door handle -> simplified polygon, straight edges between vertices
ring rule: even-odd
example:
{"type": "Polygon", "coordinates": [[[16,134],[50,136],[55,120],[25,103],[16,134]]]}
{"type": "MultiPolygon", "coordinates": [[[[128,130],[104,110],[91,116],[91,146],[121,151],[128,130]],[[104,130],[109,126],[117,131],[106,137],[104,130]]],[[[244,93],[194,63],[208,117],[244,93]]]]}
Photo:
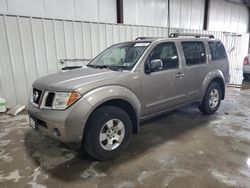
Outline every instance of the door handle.
{"type": "Polygon", "coordinates": [[[186,75],[183,73],[179,73],[175,76],[178,78],[182,78],[186,75]]]}

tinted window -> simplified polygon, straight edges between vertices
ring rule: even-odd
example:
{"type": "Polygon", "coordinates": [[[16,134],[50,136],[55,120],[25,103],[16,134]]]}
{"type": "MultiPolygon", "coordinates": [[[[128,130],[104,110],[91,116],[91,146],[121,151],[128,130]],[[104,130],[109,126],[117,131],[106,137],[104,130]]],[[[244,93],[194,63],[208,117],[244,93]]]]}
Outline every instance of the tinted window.
{"type": "Polygon", "coordinates": [[[203,42],[181,42],[182,46],[187,65],[192,65],[206,63],[206,54],[203,42]]]}
{"type": "Polygon", "coordinates": [[[178,55],[176,47],[174,43],[170,42],[166,43],[163,43],[158,45],[154,48],[150,54],[148,59],[147,60],[147,61],[151,61],[157,59],[161,59],[163,63],[163,67],[161,70],[174,68],[178,67],[178,55]]]}
{"type": "Polygon", "coordinates": [[[205,48],[203,42],[196,42],[198,53],[199,53],[200,63],[206,63],[206,53],[205,48]]]}
{"type": "Polygon", "coordinates": [[[215,42],[209,42],[209,45],[211,53],[212,59],[213,61],[227,58],[227,55],[224,47],[222,43],[218,41],[213,41],[215,42]]]}

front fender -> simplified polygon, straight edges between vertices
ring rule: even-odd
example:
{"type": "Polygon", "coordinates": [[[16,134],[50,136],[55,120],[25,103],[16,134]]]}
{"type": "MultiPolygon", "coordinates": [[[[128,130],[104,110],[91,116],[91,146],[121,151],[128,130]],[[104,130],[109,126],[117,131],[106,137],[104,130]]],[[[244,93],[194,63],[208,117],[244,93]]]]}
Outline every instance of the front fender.
{"type": "Polygon", "coordinates": [[[107,86],[103,86],[92,90],[86,93],[83,97],[84,99],[88,101],[88,103],[92,105],[92,108],[90,112],[88,112],[87,117],[87,119],[92,112],[92,111],[102,104],[113,99],[120,99],[124,100],[128,102],[132,105],[135,110],[138,117],[140,116],[141,112],[141,106],[138,97],[129,89],[125,87],[117,85],[109,85],[107,86]]]}
{"type": "Polygon", "coordinates": [[[214,70],[210,71],[206,76],[203,82],[202,89],[201,94],[202,92],[202,98],[204,97],[206,92],[207,88],[213,79],[214,80],[216,78],[220,78],[223,82],[225,86],[225,79],[221,70],[217,69],[214,70]]]}

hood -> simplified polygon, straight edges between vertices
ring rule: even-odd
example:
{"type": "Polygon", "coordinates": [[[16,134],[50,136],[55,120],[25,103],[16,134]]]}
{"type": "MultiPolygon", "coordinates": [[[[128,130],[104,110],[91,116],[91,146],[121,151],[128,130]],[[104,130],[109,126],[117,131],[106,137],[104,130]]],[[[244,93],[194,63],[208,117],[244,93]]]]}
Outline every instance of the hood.
{"type": "Polygon", "coordinates": [[[62,72],[54,74],[49,75],[41,78],[37,80],[33,83],[33,86],[44,90],[53,91],[71,91],[76,88],[92,83],[103,81],[120,75],[125,72],[123,72],[104,69],[97,69],[85,67],[79,69],[67,71],[68,72],[62,72]]]}

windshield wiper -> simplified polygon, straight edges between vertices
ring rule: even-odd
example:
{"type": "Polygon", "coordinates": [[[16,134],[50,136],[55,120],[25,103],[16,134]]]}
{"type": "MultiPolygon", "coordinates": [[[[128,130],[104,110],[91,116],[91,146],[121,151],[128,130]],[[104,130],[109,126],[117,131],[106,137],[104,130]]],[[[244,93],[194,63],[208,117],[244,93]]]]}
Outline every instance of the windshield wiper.
{"type": "Polygon", "coordinates": [[[109,69],[109,67],[105,65],[99,65],[96,67],[103,69],[104,68],[105,69],[109,69]]]}
{"type": "Polygon", "coordinates": [[[96,67],[90,64],[85,65],[88,67],[94,68],[96,67]]]}
{"type": "Polygon", "coordinates": [[[106,68],[104,69],[110,68],[108,66],[104,65],[93,65],[90,64],[86,65],[87,67],[96,68],[101,68],[99,69],[106,68]]]}
{"type": "Polygon", "coordinates": [[[123,71],[124,70],[123,67],[119,66],[109,66],[110,69],[116,71],[123,71]]]}
{"type": "Polygon", "coordinates": [[[102,68],[107,69],[109,69],[115,71],[123,71],[123,68],[121,66],[117,66],[113,65],[114,66],[110,65],[112,66],[102,65],[94,65],[88,64],[87,67],[96,68],[104,69],[102,68]]]}

